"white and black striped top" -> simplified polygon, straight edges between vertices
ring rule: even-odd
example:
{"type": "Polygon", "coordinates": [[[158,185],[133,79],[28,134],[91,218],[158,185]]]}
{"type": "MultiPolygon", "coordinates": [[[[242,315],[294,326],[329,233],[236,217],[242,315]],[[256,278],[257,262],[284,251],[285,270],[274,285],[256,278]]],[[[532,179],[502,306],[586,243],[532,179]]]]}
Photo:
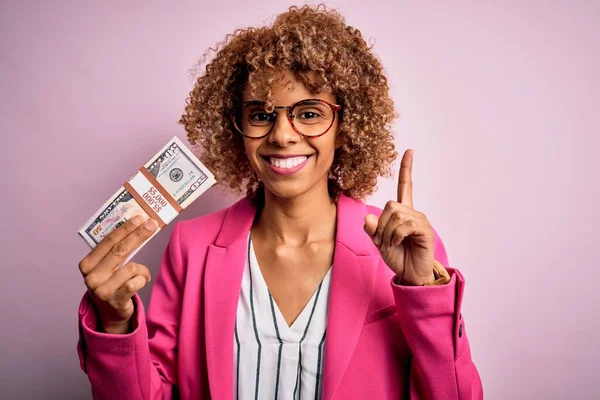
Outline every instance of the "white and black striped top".
{"type": "Polygon", "coordinates": [[[276,303],[270,294],[258,264],[250,237],[248,237],[248,254],[243,276],[237,311],[234,339],[234,400],[259,399],[311,399],[321,399],[323,362],[331,267],[310,300],[292,325],[288,326],[276,303]]]}

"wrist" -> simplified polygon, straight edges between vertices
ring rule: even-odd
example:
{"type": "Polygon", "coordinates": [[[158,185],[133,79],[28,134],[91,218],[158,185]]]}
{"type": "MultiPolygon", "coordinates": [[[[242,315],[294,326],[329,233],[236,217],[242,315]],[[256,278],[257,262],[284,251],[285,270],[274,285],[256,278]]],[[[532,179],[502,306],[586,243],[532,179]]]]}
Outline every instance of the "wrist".
{"type": "Polygon", "coordinates": [[[105,333],[112,334],[126,334],[131,333],[131,320],[130,318],[127,322],[112,323],[102,324],[101,330],[105,333]]]}
{"type": "Polygon", "coordinates": [[[405,274],[402,276],[397,276],[397,282],[402,285],[413,286],[422,286],[443,285],[448,283],[451,279],[449,274],[441,263],[436,260],[435,259],[432,268],[432,273],[428,276],[420,276],[413,274],[405,274]]]}
{"type": "Polygon", "coordinates": [[[401,285],[410,286],[422,286],[428,283],[435,281],[435,276],[433,272],[428,276],[422,277],[417,276],[415,277],[410,277],[405,275],[403,276],[397,276],[397,280],[401,285]]]}

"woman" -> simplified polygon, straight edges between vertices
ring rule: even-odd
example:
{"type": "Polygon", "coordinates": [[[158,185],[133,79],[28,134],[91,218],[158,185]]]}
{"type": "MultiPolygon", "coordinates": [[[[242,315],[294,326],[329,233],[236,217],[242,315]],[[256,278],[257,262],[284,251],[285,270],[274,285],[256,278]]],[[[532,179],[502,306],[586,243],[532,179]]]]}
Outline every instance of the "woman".
{"type": "Polygon", "coordinates": [[[443,245],[424,214],[412,208],[412,150],[402,156],[397,198],[388,202],[382,211],[359,200],[374,192],[377,176],[388,175],[395,154],[390,125],[395,115],[382,67],[357,30],[347,26],[337,12],[305,6],[279,15],[272,27],[239,30],[227,38],[196,83],[181,121],[191,143],[202,146],[201,158],[221,182],[238,191],[243,188],[247,195],[228,209],[176,224],[164,255],[147,314],[136,292],[151,280],[147,267],[131,262],[116,272],[115,267],[156,229],[156,222],[139,217],[128,221],[99,244],[79,264],[88,289],[80,305],[80,339],[78,348],[82,369],[88,374],[95,398],[120,399],[272,399],[396,399],[401,398],[456,399],[482,398],[481,380],[472,361],[460,308],[465,280],[457,270],[448,267],[443,245]]]}

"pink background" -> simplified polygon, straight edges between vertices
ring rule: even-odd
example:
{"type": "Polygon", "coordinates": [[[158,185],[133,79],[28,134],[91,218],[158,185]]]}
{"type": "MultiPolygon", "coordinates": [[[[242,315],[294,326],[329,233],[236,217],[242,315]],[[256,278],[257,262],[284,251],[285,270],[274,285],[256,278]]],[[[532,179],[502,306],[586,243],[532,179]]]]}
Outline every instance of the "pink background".
{"type": "MultiPolygon", "coordinates": [[[[401,115],[395,126],[398,149],[415,148],[415,207],[426,213],[445,241],[451,265],[462,270],[467,279],[464,307],[473,354],[488,399],[598,399],[598,253],[598,163],[591,157],[600,144],[598,125],[600,86],[600,3],[559,1],[478,3],[330,1],[367,37],[377,38],[375,49],[388,71],[394,100],[401,115]]],[[[89,250],[75,232],[88,217],[139,167],[174,135],[186,138],[177,122],[192,84],[188,72],[203,51],[237,27],[264,23],[286,8],[280,1],[245,2],[225,0],[213,2],[141,2],[13,1],[0,4],[0,127],[3,146],[0,243],[3,261],[0,283],[0,398],[90,398],[89,385],[76,360],[77,305],[85,289],[76,264],[89,250]]],[[[213,188],[182,214],[182,219],[200,216],[231,203],[234,199],[213,188]]],[[[169,232],[167,228],[137,255],[136,260],[149,266],[155,275],[169,232]]],[[[384,179],[369,203],[381,206],[395,195],[396,179],[384,179]]],[[[149,288],[141,293],[147,302],[149,288]]]]}

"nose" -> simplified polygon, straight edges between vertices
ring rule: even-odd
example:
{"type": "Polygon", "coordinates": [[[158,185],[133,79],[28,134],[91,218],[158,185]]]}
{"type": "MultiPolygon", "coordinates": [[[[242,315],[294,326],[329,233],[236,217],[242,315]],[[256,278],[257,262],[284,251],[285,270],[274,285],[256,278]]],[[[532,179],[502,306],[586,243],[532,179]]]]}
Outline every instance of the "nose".
{"type": "Polygon", "coordinates": [[[276,110],[277,117],[275,119],[273,127],[268,137],[268,142],[272,144],[276,143],[281,147],[285,147],[291,144],[296,143],[301,139],[300,135],[295,131],[289,118],[289,115],[286,108],[276,110]]]}

